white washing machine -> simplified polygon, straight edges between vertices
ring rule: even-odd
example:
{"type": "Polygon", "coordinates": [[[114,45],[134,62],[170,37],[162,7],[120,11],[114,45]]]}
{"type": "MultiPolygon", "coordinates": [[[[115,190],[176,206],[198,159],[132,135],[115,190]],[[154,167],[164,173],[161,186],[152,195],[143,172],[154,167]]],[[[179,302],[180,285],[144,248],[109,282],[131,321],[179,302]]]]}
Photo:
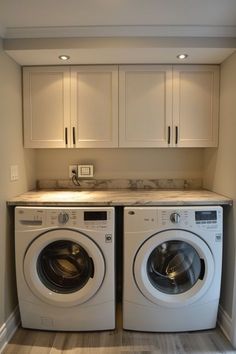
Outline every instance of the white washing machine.
{"type": "Polygon", "coordinates": [[[15,242],[17,287],[22,326],[26,328],[49,330],[80,331],[115,329],[115,293],[114,252],[114,208],[110,207],[83,208],[29,207],[15,207],[15,242]]]}
{"type": "Polygon", "coordinates": [[[215,328],[219,302],[222,264],[222,223],[223,209],[219,206],[209,206],[189,207],[126,207],[124,211],[124,277],[123,300],[123,327],[130,330],[166,332],[189,331],[215,328]]]}

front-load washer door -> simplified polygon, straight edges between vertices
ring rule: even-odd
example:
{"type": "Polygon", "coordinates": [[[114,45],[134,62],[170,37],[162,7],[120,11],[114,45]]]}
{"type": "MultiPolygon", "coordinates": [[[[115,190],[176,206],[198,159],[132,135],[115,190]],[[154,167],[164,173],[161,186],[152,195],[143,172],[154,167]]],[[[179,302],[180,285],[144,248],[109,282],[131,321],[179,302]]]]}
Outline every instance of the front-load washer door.
{"type": "Polygon", "coordinates": [[[134,261],[133,270],[135,282],[143,295],[152,302],[164,306],[177,307],[193,303],[203,296],[210,286],[214,276],[214,261],[212,253],[207,244],[196,234],[183,230],[166,230],[152,236],[143,243],[137,252],[134,261]]]}
{"type": "Polygon", "coordinates": [[[77,231],[66,229],[57,229],[41,234],[31,243],[26,252],[24,259],[24,274],[26,282],[33,293],[42,300],[53,305],[64,306],[71,306],[83,303],[87,301],[98,291],[102,284],[105,274],[105,262],[101,250],[95,242],[87,236],[77,231]]]}

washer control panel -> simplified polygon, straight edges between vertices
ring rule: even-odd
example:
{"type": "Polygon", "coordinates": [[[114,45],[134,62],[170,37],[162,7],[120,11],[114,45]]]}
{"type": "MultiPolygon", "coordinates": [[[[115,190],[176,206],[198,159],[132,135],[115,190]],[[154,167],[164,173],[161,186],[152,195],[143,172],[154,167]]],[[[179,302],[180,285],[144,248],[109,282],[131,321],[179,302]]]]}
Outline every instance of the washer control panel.
{"type": "Polygon", "coordinates": [[[41,207],[16,207],[16,219],[17,227],[23,228],[27,227],[31,229],[35,229],[49,227],[61,227],[70,228],[68,227],[79,228],[85,230],[101,230],[101,231],[110,229],[114,222],[114,207],[91,207],[85,208],[77,207],[79,208],[73,207],[60,208],[50,207],[45,208],[41,207]]]}
{"type": "Polygon", "coordinates": [[[111,212],[107,209],[102,210],[86,209],[81,210],[77,209],[69,208],[65,210],[47,210],[47,215],[48,223],[53,226],[77,227],[78,225],[84,229],[101,230],[106,229],[110,224],[111,216],[111,212]]]}

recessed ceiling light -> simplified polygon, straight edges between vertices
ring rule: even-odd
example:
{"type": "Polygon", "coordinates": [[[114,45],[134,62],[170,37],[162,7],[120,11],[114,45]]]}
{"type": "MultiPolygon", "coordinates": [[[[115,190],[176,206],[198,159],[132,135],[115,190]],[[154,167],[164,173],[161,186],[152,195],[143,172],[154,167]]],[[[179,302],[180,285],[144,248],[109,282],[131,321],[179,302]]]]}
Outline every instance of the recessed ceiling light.
{"type": "Polygon", "coordinates": [[[60,55],[58,58],[61,60],[65,61],[70,59],[70,56],[66,55],[60,55]]]}
{"type": "Polygon", "coordinates": [[[177,58],[181,60],[185,59],[189,56],[186,54],[179,54],[178,56],[177,54],[177,58]]]}

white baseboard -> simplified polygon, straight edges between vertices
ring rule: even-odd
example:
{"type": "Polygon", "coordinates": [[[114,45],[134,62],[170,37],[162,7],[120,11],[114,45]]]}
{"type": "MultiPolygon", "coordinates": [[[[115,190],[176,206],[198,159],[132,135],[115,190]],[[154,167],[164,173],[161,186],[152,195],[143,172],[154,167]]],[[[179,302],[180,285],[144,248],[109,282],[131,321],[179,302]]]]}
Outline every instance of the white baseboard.
{"type": "Polygon", "coordinates": [[[231,341],[232,325],[232,320],[228,314],[226,313],[222,307],[223,306],[219,306],[218,319],[218,324],[222,331],[229,340],[230,341],[231,341]]]}
{"type": "Polygon", "coordinates": [[[19,325],[20,321],[19,307],[17,306],[15,309],[8,318],[5,323],[1,326],[0,331],[0,353],[1,353],[14,334],[17,329],[19,325]]]}

